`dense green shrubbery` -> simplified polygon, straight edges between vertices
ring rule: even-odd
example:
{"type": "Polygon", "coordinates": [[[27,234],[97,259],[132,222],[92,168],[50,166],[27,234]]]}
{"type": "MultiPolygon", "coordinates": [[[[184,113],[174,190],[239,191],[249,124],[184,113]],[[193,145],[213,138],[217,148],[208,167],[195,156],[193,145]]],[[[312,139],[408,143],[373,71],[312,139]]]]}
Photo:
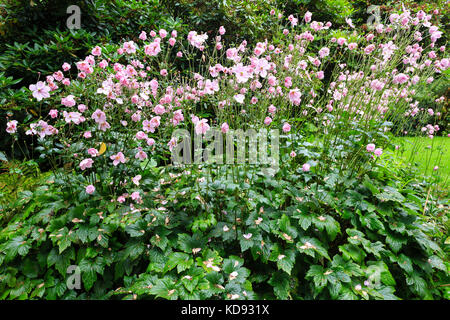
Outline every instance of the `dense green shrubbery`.
{"type": "Polygon", "coordinates": [[[335,171],[321,177],[313,171],[306,175],[297,167],[286,168],[274,178],[258,174],[239,172],[242,182],[233,185],[218,175],[211,181],[198,182],[202,175],[174,169],[149,166],[143,173],[141,188],[148,191],[144,199],[144,210],[117,209],[116,205],[99,196],[88,198],[84,195],[63,196],[60,189],[52,186],[43,187],[21,200],[19,210],[0,235],[1,246],[0,255],[0,290],[2,299],[44,298],[51,299],[124,298],[128,299],[160,297],[170,299],[228,298],[331,299],[412,299],[449,298],[448,287],[440,286],[448,282],[446,252],[442,251],[445,228],[434,221],[443,210],[426,200],[426,187],[413,180],[406,182],[397,179],[403,169],[388,169],[380,164],[361,178],[340,177],[335,171]],[[71,265],[79,265],[83,283],[82,290],[68,290],[66,269],[71,265]],[[248,241],[243,235],[252,235],[248,241]]]}

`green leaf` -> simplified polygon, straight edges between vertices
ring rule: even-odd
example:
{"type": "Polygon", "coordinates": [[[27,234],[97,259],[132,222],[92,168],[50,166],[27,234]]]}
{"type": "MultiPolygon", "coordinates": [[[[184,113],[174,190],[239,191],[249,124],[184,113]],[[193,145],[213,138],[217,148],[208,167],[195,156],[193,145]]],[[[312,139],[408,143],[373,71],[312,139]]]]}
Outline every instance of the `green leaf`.
{"type": "Polygon", "coordinates": [[[369,229],[374,231],[383,230],[385,229],[383,224],[379,219],[375,213],[370,213],[372,214],[362,214],[360,217],[361,223],[363,226],[367,226],[369,229]]]}
{"type": "Polygon", "coordinates": [[[53,248],[48,255],[47,260],[47,266],[50,267],[55,264],[55,267],[59,272],[62,276],[66,276],[67,269],[70,265],[70,261],[75,258],[75,252],[73,248],[64,252],[63,254],[59,254],[57,249],[53,248]]]}
{"type": "Polygon", "coordinates": [[[273,288],[276,297],[282,300],[287,300],[289,296],[290,287],[289,284],[289,275],[284,272],[279,271],[274,273],[268,282],[273,288]]]}
{"type": "Polygon", "coordinates": [[[380,261],[369,261],[368,264],[369,265],[366,270],[366,272],[368,275],[368,279],[372,282],[373,282],[377,283],[381,281],[384,285],[395,287],[396,283],[386,264],[384,262],[380,261]]]}
{"type": "Polygon", "coordinates": [[[316,287],[320,288],[325,286],[327,283],[327,276],[325,275],[325,271],[323,267],[318,265],[312,265],[309,269],[306,275],[306,278],[313,278],[314,283],[316,287]]]}
{"type": "Polygon", "coordinates": [[[286,250],[281,254],[277,257],[277,263],[278,269],[284,270],[284,271],[290,275],[293,267],[295,263],[295,254],[296,254],[295,250],[291,249],[292,250],[286,250]]]}
{"type": "Polygon", "coordinates": [[[169,271],[176,267],[177,267],[177,272],[180,273],[185,270],[191,267],[194,261],[190,257],[188,254],[180,252],[175,252],[171,254],[170,254],[165,267],[165,272],[169,271]]]}
{"type": "Polygon", "coordinates": [[[37,262],[30,260],[32,259],[27,258],[23,264],[23,265],[22,269],[24,274],[29,278],[36,278],[38,274],[39,270],[39,265],[35,263],[37,262]]]}
{"type": "Polygon", "coordinates": [[[315,238],[303,237],[302,237],[298,243],[296,245],[297,249],[301,252],[314,257],[314,252],[315,252],[329,260],[331,260],[326,249],[325,249],[320,241],[315,238]]]}
{"type": "Polygon", "coordinates": [[[361,263],[363,263],[362,262],[366,255],[364,251],[360,248],[359,247],[352,244],[347,244],[339,246],[339,251],[343,253],[344,258],[349,259],[351,259],[356,262],[361,263]]]}
{"type": "Polygon", "coordinates": [[[206,239],[199,234],[196,233],[191,236],[185,233],[181,233],[183,234],[178,234],[178,248],[183,251],[189,254],[192,254],[192,250],[197,248],[201,248],[201,249],[205,248],[206,243],[206,239]]]}
{"type": "Polygon", "coordinates": [[[413,266],[411,261],[409,257],[408,257],[402,253],[398,256],[396,261],[400,267],[404,270],[409,274],[411,274],[413,271],[413,266]]]}
{"type": "Polygon", "coordinates": [[[403,245],[407,243],[407,239],[404,237],[396,233],[391,232],[387,232],[386,239],[386,243],[389,244],[389,245],[396,254],[401,249],[403,245]]]}
{"type": "Polygon", "coordinates": [[[376,197],[382,201],[391,201],[403,203],[405,201],[405,197],[401,194],[398,191],[398,190],[390,186],[386,186],[385,188],[384,186],[383,192],[379,194],[376,194],[376,197]]]}
{"type": "Polygon", "coordinates": [[[435,268],[441,270],[445,272],[447,272],[447,269],[444,264],[442,260],[438,256],[434,255],[428,259],[428,261],[434,269],[435,268]]]}
{"type": "Polygon", "coordinates": [[[399,300],[399,298],[398,297],[394,295],[395,289],[392,287],[385,286],[378,290],[378,291],[383,297],[384,300],[399,300]]]}
{"type": "Polygon", "coordinates": [[[307,230],[311,224],[312,223],[313,215],[305,213],[299,209],[297,209],[294,211],[293,218],[298,219],[298,223],[301,227],[303,230],[307,230]]]}
{"type": "Polygon", "coordinates": [[[367,188],[375,195],[379,194],[380,191],[379,190],[373,183],[371,179],[366,175],[365,174],[363,185],[367,188]]]}
{"type": "Polygon", "coordinates": [[[134,224],[128,225],[125,227],[125,231],[132,237],[140,237],[144,235],[145,233],[146,226],[146,222],[143,220],[142,220],[139,222],[134,224]]]}
{"type": "Polygon", "coordinates": [[[5,261],[10,261],[15,258],[17,254],[24,256],[26,255],[31,247],[26,241],[23,237],[19,236],[14,238],[7,242],[5,249],[6,253],[5,261]]]}
{"type": "Polygon", "coordinates": [[[81,271],[82,278],[85,289],[88,291],[90,290],[97,279],[97,273],[101,274],[102,275],[103,274],[104,266],[104,258],[100,257],[98,257],[94,260],[86,259],[82,259],[80,262],[79,266],[81,271]]]}
{"type": "Polygon", "coordinates": [[[331,240],[335,239],[338,233],[340,233],[340,226],[338,222],[332,217],[328,215],[322,215],[318,217],[314,217],[312,221],[313,221],[314,224],[321,232],[324,228],[331,240]]]}
{"type": "Polygon", "coordinates": [[[429,294],[428,289],[427,282],[415,272],[410,276],[406,277],[406,281],[407,285],[411,286],[412,290],[421,297],[424,297],[429,294]]]}
{"type": "Polygon", "coordinates": [[[156,297],[160,297],[165,299],[176,300],[178,297],[178,292],[174,283],[171,279],[167,278],[162,278],[164,279],[158,279],[155,284],[150,290],[150,293],[156,296],[156,297]]]}

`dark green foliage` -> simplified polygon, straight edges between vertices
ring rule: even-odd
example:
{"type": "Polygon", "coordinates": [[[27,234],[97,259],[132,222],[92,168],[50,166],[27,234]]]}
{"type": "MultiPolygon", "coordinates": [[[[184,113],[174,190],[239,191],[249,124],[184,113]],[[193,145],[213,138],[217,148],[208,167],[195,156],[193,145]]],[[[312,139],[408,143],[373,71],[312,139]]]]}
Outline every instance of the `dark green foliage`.
{"type": "Polygon", "coordinates": [[[291,171],[280,172],[276,179],[243,171],[238,174],[252,180],[252,185],[243,182],[233,185],[217,175],[212,183],[198,181],[194,174],[184,174],[176,169],[149,168],[144,173],[141,188],[147,192],[140,210],[107,202],[99,195],[81,203],[58,192],[58,186],[41,187],[20,203],[23,210],[8,223],[3,223],[0,239],[0,296],[4,299],[42,298],[51,299],[123,298],[206,299],[226,298],[253,299],[427,299],[448,297],[443,285],[448,283],[448,244],[444,244],[446,228],[430,218],[440,214],[438,208],[423,214],[422,209],[425,203],[423,186],[414,182],[396,182],[393,173],[380,165],[362,178],[351,178],[330,173],[325,183],[311,182],[324,180],[313,173],[309,174],[311,181],[306,184],[304,176],[291,171]],[[82,287],[79,291],[67,289],[67,267],[76,264],[81,270],[82,287]]]}

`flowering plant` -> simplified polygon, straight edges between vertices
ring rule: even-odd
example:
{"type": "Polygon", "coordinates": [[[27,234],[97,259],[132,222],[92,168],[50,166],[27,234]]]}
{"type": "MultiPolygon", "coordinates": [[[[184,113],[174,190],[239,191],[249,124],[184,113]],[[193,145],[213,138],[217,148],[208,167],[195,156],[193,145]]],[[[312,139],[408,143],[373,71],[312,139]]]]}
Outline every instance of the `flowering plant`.
{"type": "MultiPolygon", "coordinates": [[[[94,47],[88,57],[72,66],[67,64],[29,89],[40,104],[43,118],[26,127],[26,133],[38,137],[40,153],[55,165],[54,183],[62,192],[55,205],[42,209],[61,213],[56,223],[49,223],[44,215],[36,216],[36,222],[46,224],[46,228],[34,233],[32,242],[42,243],[48,231],[53,246],[58,246],[63,262],[58,261],[55,247],[48,255],[49,264],[61,269],[74,259],[75,246],[84,255],[80,263],[87,292],[94,286],[103,295],[147,295],[168,298],[208,298],[213,296],[234,299],[274,296],[281,299],[305,297],[383,299],[411,296],[430,297],[439,294],[437,289],[426,288],[424,278],[431,282],[443,276],[442,250],[427,234],[425,219],[416,215],[419,209],[414,199],[406,200],[405,189],[376,183],[377,177],[392,173],[376,164],[385,149],[391,147],[390,136],[409,130],[410,119],[429,121],[438,110],[421,111],[414,100],[415,88],[431,83],[435,74],[445,71],[449,64],[444,47],[436,48],[442,32],[430,23],[431,16],[421,11],[414,15],[407,11],[391,15],[387,21],[365,35],[333,29],[331,22],[316,22],[309,11],[302,19],[289,15],[285,25],[283,15],[273,10],[275,36],[251,47],[245,42],[228,45],[221,40],[227,28],[221,27],[215,36],[193,31],[184,36],[163,30],[139,33],[139,41],[127,41],[119,46],[94,47]],[[280,171],[267,175],[258,171],[263,151],[252,165],[226,166],[219,163],[190,163],[180,167],[170,165],[171,159],[182,143],[174,133],[181,129],[204,138],[242,130],[279,130],[281,134],[280,171]],[[134,279],[118,285],[102,284],[96,274],[134,275],[134,279]],[[407,255],[409,242],[418,247],[418,255],[429,259],[430,269],[407,255]],[[263,274],[252,262],[260,262],[270,267],[271,275],[263,274]],[[77,78],[69,79],[64,72],[76,67],[77,78]],[[298,286],[300,277],[309,282],[307,286],[298,286]],[[402,275],[398,284],[390,272],[402,275]],[[94,242],[98,252],[89,251],[94,242]],[[274,290],[264,290],[264,282],[274,290]],[[70,208],[64,199],[75,203],[70,208]]],[[[7,263],[17,255],[11,253],[24,238],[18,235],[5,244],[7,263]]],[[[428,123],[424,130],[431,137],[440,128],[428,123]]],[[[20,124],[11,120],[6,130],[13,135],[20,124]]],[[[436,225],[427,225],[437,235],[440,231],[436,225]]]]}

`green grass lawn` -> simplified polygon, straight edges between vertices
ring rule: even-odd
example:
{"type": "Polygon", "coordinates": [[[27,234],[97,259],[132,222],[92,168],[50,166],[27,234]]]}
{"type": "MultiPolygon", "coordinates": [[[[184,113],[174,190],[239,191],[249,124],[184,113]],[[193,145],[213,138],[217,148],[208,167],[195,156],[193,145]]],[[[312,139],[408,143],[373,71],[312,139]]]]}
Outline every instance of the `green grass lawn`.
{"type": "Polygon", "coordinates": [[[448,183],[450,179],[450,137],[435,137],[431,139],[427,137],[409,137],[395,138],[397,139],[393,142],[401,147],[394,153],[398,158],[402,159],[404,163],[412,165],[417,164],[419,171],[427,175],[434,174],[439,174],[442,178],[444,185],[448,183]],[[437,171],[433,170],[435,166],[439,167],[437,171]]]}

